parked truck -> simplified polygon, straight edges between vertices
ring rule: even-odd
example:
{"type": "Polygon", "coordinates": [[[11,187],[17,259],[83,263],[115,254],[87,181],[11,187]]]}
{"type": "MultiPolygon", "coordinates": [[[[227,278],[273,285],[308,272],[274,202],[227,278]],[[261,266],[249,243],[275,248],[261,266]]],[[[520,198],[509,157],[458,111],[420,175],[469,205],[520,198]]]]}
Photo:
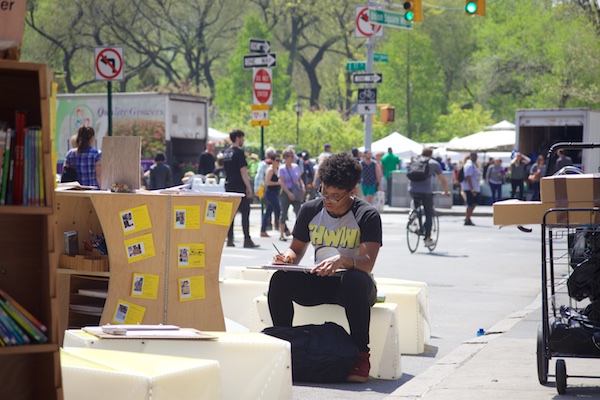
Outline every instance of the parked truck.
{"type": "MultiPolygon", "coordinates": [[[[196,164],[200,153],[204,148],[208,135],[208,103],[205,98],[194,96],[163,93],[146,92],[142,93],[116,93],[112,95],[112,135],[142,136],[142,159],[152,160],[157,151],[165,152],[168,162],[172,166],[177,180],[181,177],[180,165],[189,163],[196,164]]],[[[93,127],[96,133],[96,147],[101,149],[103,137],[108,134],[108,100],[106,94],[58,94],[57,100],[56,136],[55,146],[60,166],[70,146],[70,137],[76,133],[80,126],[85,125],[93,127]]]]}
{"type": "MultiPolygon", "coordinates": [[[[546,156],[550,147],[557,142],[585,142],[600,143],[600,111],[583,108],[576,108],[572,109],[517,109],[515,121],[516,129],[516,141],[515,148],[523,154],[532,155],[541,155],[546,156]]],[[[566,154],[571,157],[575,165],[581,167],[585,172],[592,173],[600,171],[600,149],[584,149],[582,150],[567,150],[566,154]]]]}

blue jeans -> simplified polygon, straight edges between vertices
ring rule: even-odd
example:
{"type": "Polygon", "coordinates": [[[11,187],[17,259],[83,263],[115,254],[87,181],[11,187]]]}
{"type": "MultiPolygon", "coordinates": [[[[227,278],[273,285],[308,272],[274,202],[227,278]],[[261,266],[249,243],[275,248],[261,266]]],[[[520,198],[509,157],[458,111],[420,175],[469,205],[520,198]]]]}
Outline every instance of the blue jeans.
{"type": "Polygon", "coordinates": [[[494,203],[502,198],[502,184],[497,184],[490,182],[490,185],[492,197],[492,203],[494,203]]]}
{"type": "Polygon", "coordinates": [[[275,215],[279,215],[281,209],[280,207],[279,196],[277,191],[265,190],[266,209],[263,218],[261,227],[261,231],[265,233],[268,223],[270,222],[272,213],[275,212],[275,215]]]}

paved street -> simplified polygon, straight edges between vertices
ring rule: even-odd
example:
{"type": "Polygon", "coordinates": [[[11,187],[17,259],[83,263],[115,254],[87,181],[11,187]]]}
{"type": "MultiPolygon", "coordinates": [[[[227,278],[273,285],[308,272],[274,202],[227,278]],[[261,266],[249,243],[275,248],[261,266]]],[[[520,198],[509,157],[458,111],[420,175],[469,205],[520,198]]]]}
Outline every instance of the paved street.
{"type": "MultiPolygon", "coordinates": [[[[477,211],[483,211],[488,216],[476,216],[473,220],[476,226],[463,226],[463,217],[459,210],[453,210],[454,215],[440,216],[440,241],[434,252],[421,248],[414,254],[410,254],[406,245],[405,225],[407,216],[401,213],[383,213],[384,240],[374,272],[376,276],[423,281],[429,285],[429,306],[432,336],[424,354],[413,356],[403,355],[401,361],[403,375],[401,379],[393,381],[371,379],[366,385],[349,384],[327,385],[294,385],[294,399],[382,399],[456,349],[465,341],[474,338],[479,328],[488,329],[506,317],[531,305],[540,292],[540,226],[533,227],[533,233],[524,233],[514,228],[499,228],[492,225],[491,207],[480,207],[477,211]]],[[[240,217],[236,215],[236,248],[225,251],[220,266],[243,266],[260,264],[270,259],[274,253],[273,242],[282,250],[286,244],[277,240],[278,234],[271,231],[273,238],[259,238],[260,209],[251,209],[251,228],[253,239],[262,246],[257,249],[241,249],[243,237],[240,226],[240,217]]]]}

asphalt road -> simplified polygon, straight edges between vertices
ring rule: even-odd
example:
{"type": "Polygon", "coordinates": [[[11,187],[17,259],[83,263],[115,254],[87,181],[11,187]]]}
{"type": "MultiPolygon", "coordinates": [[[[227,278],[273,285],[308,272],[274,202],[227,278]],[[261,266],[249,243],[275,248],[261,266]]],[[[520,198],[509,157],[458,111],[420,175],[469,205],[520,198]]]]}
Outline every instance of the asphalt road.
{"type": "MultiPolygon", "coordinates": [[[[473,218],[475,226],[463,226],[463,215],[440,216],[440,237],[437,248],[432,253],[421,247],[412,255],[407,248],[405,230],[407,215],[383,213],[383,246],[380,251],[374,272],[375,276],[423,281],[429,285],[429,308],[432,337],[426,347],[426,353],[414,356],[402,355],[401,362],[403,375],[401,379],[393,381],[372,379],[366,384],[294,385],[293,396],[294,400],[315,399],[382,399],[412,378],[422,372],[456,348],[464,341],[473,338],[479,328],[487,329],[507,316],[530,305],[536,298],[541,289],[541,257],[540,226],[533,227],[533,233],[524,233],[514,228],[507,227],[500,229],[492,224],[492,216],[473,218]]],[[[245,249],[241,247],[243,236],[241,231],[239,213],[235,220],[236,248],[224,251],[220,267],[258,265],[270,259],[274,253],[273,242],[282,250],[286,244],[277,240],[279,234],[272,232],[272,238],[259,238],[260,210],[251,209],[251,233],[254,241],[261,246],[256,249],[245,249]]]]}

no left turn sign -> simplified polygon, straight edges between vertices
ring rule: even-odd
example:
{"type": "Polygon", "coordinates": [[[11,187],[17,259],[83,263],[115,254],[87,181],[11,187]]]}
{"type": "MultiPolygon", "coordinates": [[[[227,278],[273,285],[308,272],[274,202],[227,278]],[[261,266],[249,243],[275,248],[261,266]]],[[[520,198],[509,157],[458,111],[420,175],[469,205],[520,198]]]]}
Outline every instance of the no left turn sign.
{"type": "Polygon", "coordinates": [[[95,50],[95,74],[96,80],[106,81],[119,80],[124,80],[123,65],[123,47],[97,47],[95,50]]]}

